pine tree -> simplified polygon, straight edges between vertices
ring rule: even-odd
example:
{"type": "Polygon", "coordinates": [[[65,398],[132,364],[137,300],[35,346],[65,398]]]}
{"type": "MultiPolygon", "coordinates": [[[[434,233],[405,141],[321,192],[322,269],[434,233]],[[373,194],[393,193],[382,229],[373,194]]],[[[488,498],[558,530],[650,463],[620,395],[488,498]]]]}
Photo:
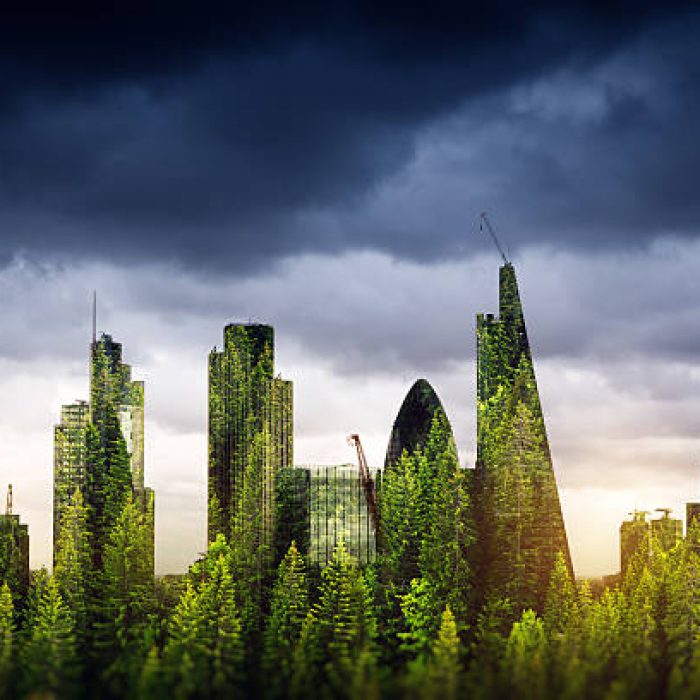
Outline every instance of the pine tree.
{"type": "Polygon", "coordinates": [[[12,596],[8,585],[5,581],[0,588],[0,697],[11,697],[14,661],[14,612],[12,596]]]}
{"type": "Polygon", "coordinates": [[[277,580],[272,593],[271,608],[264,637],[264,646],[262,659],[263,687],[267,696],[271,698],[284,697],[287,686],[291,679],[294,654],[309,607],[308,598],[308,586],[304,561],[293,541],[278,570],[277,580]]]}
{"type": "Polygon", "coordinates": [[[515,623],[507,642],[502,664],[502,678],[503,686],[508,689],[508,696],[527,698],[533,700],[540,700],[547,697],[547,641],[543,623],[531,609],[523,612],[519,622],[515,623]]]}
{"type": "Polygon", "coordinates": [[[578,614],[575,588],[570,576],[567,564],[563,554],[559,552],[557,556],[551,578],[546,600],[543,621],[549,635],[556,633],[562,634],[566,628],[570,620],[578,614]]]}
{"type": "Polygon", "coordinates": [[[242,684],[243,649],[240,617],[236,604],[231,568],[231,549],[220,534],[211,545],[206,556],[191,568],[186,587],[174,612],[168,628],[168,636],[163,655],[164,674],[176,698],[209,697],[234,697],[244,692],[242,684]]]}
{"type": "Polygon", "coordinates": [[[437,699],[454,700],[458,695],[461,671],[460,658],[460,645],[455,619],[448,605],[442,613],[438,635],[432,645],[432,653],[428,668],[428,683],[425,690],[427,697],[437,699]]]}
{"type": "Polygon", "coordinates": [[[34,620],[25,628],[23,642],[20,652],[20,662],[22,673],[23,686],[28,694],[53,694],[62,698],[72,697],[76,691],[77,665],[77,653],[73,619],[69,610],[63,602],[54,579],[49,581],[40,596],[34,620]]]}
{"type": "Polygon", "coordinates": [[[88,616],[88,581],[92,574],[92,561],[89,538],[87,530],[87,510],[84,505],[81,491],[77,488],[61,518],[61,528],[56,547],[54,578],[61,597],[72,613],[80,643],[86,640],[88,616]]]}
{"type": "Polygon", "coordinates": [[[342,542],[336,549],[332,558],[322,572],[322,580],[319,599],[304,622],[300,641],[295,654],[292,693],[296,697],[303,697],[314,691],[319,697],[348,697],[353,687],[354,667],[357,660],[363,652],[374,654],[374,641],[376,634],[376,624],[364,580],[342,542]]]}
{"type": "Polygon", "coordinates": [[[427,579],[412,579],[409,592],[400,596],[404,630],[397,635],[401,641],[399,649],[412,665],[423,665],[427,660],[430,654],[432,643],[437,633],[440,619],[440,603],[433,588],[427,579]]]}
{"type": "Polygon", "coordinates": [[[99,645],[104,653],[102,657],[105,670],[104,676],[114,695],[119,696],[126,694],[148,649],[143,647],[145,632],[149,617],[154,608],[152,566],[150,558],[149,532],[142,511],[129,495],[110,533],[104,552],[104,574],[103,621],[100,626],[99,645]]]}

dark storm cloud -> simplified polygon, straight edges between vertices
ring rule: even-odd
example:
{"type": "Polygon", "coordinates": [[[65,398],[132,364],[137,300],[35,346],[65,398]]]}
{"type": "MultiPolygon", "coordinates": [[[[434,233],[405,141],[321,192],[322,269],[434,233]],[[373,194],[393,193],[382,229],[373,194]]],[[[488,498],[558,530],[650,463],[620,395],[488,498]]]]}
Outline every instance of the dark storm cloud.
{"type": "MultiPolygon", "coordinates": [[[[476,114],[513,87],[566,65],[577,71],[595,65],[655,22],[668,21],[670,5],[653,11],[625,4],[495,3],[476,11],[460,3],[431,4],[428,12],[393,3],[285,5],[202,12],[199,5],[175,14],[164,4],[145,15],[140,7],[121,4],[118,14],[88,6],[58,13],[50,9],[7,15],[0,25],[4,109],[0,115],[0,255],[7,259],[20,249],[33,256],[106,258],[112,260],[169,260],[194,268],[250,270],[294,254],[371,247],[413,259],[439,258],[462,251],[460,226],[451,220],[437,236],[432,223],[417,227],[404,208],[392,211],[379,224],[363,213],[391,180],[414,166],[417,144],[425,129],[474,102],[476,114]]],[[[686,112],[662,116],[666,136],[654,142],[658,125],[640,119],[644,105],[633,93],[611,100],[604,118],[580,138],[587,152],[601,151],[602,162],[589,163],[580,183],[551,152],[571,138],[565,127],[553,131],[553,142],[528,149],[526,141],[511,163],[500,163],[501,200],[513,194],[513,205],[505,206],[505,218],[519,215],[523,199],[536,206],[556,198],[550,225],[537,227],[536,215],[523,223],[539,230],[534,240],[552,238],[554,225],[586,220],[587,196],[597,203],[595,169],[613,167],[607,148],[617,131],[628,160],[646,143],[665,148],[647,166],[670,176],[653,201],[661,211],[681,198],[672,176],[697,162],[692,146],[675,158],[664,157],[670,136],[684,133],[692,120],[686,112]]],[[[629,175],[629,162],[619,188],[628,196],[645,195],[644,185],[629,175]]],[[[689,68],[672,61],[667,71],[692,82],[691,70],[700,63],[693,55],[689,68]]],[[[508,133],[515,135],[525,119],[502,106],[508,133]]],[[[674,107],[688,92],[680,86],[664,98],[674,107]]],[[[524,136],[541,134],[537,114],[524,136]]],[[[688,225],[697,221],[694,208],[682,207],[688,225]]],[[[681,30],[674,26],[662,38],[670,44],[681,30]]],[[[419,192],[411,205],[430,208],[419,192]]],[[[481,208],[479,198],[467,191],[469,204],[481,208]]],[[[646,225],[643,236],[657,234],[658,227],[646,225]]],[[[481,120],[498,116],[481,112],[481,120]]]]}

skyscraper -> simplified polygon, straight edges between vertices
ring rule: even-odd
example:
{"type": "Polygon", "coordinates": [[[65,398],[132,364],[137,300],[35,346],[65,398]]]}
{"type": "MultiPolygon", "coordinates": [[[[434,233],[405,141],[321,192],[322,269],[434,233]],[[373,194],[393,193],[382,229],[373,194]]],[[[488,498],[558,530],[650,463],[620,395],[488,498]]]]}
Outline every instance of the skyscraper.
{"type": "Polygon", "coordinates": [[[429,435],[433,420],[437,411],[444,412],[441,402],[433,388],[427,380],[420,378],[413,384],[403,401],[392,428],[385,461],[385,469],[398,460],[404,451],[410,454],[418,448],[424,445],[429,435]]]}
{"type": "Polygon", "coordinates": [[[651,530],[650,525],[646,517],[649,512],[636,510],[631,513],[631,519],[622,523],[620,527],[620,567],[621,575],[624,576],[635,557],[639,555],[645,563],[649,554],[651,530]]]}
{"type": "Polygon", "coordinates": [[[484,597],[494,593],[507,596],[523,607],[542,607],[557,554],[561,551],[571,571],[570,554],[565,530],[516,277],[512,264],[508,263],[500,267],[498,319],[491,314],[477,316],[477,455],[474,502],[478,533],[476,572],[477,586],[484,597]]]}
{"type": "MultiPolygon", "coordinates": [[[[90,474],[96,467],[88,463],[88,432],[91,427],[96,431],[106,462],[110,462],[110,454],[115,448],[114,442],[115,434],[123,438],[134,500],[139,504],[145,514],[153,555],[154,513],[154,492],[144,484],[144,382],[131,380],[131,367],[122,361],[122,345],[114,341],[110,335],[102,334],[99,339],[94,338],[90,346],[90,402],[81,401],[61,407],[61,421],[54,429],[54,554],[60,531],[62,514],[76,489],[81,491],[86,502],[91,502],[87,491],[88,480],[99,484],[105,474],[90,474]]],[[[104,463],[98,469],[106,469],[111,465],[104,463]]]]}
{"type": "Polygon", "coordinates": [[[76,489],[83,491],[85,485],[87,462],[86,430],[90,420],[90,405],[84,401],[76,401],[75,403],[62,406],[60,423],[54,426],[54,486],[53,509],[53,535],[54,555],[60,529],[61,516],[71,499],[76,489]]]}
{"type": "Polygon", "coordinates": [[[209,356],[209,448],[208,470],[209,492],[208,531],[210,541],[220,532],[229,537],[240,524],[239,516],[246,517],[246,513],[253,514],[260,522],[260,543],[271,547],[274,535],[276,478],[279,470],[292,465],[293,439],[293,404],[292,383],[274,375],[274,331],[271,326],[259,324],[230,324],[224,328],[224,343],[222,351],[212,350],[209,356]]]}

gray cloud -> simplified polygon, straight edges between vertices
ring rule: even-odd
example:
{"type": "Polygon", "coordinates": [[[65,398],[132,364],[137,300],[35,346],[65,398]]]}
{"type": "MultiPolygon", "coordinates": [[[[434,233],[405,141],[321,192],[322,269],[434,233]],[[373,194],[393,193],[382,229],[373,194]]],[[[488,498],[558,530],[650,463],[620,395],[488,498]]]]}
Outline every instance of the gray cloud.
{"type": "Polygon", "coordinates": [[[128,26],[89,13],[45,45],[54,69],[41,68],[38,54],[9,37],[3,50],[15,52],[4,77],[9,105],[0,117],[0,206],[0,256],[7,261],[19,250],[38,260],[108,259],[120,262],[163,261],[206,272],[251,274],[295,255],[369,249],[413,260],[440,260],[483,248],[483,240],[464,241],[465,227],[482,208],[493,208],[515,250],[527,241],[560,241],[564,245],[640,244],[668,231],[691,232],[697,221],[692,170],[698,159],[692,136],[696,107],[692,83],[699,61],[691,46],[697,18],[667,19],[676,9],[630,12],[626,4],[603,7],[541,3],[515,12],[512,24],[492,22],[491,10],[410,17],[395,18],[390,32],[379,22],[397,9],[391,4],[349,12],[336,8],[324,21],[305,23],[314,13],[301,10],[298,34],[283,31],[295,23],[288,13],[245,20],[236,29],[195,16],[185,38],[175,20],[159,24],[160,48],[147,39],[154,26],[147,16],[128,26]],[[121,69],[109,52],[128,37],[132,48],[121,69]],[[562,107],[564,101],[580,108],[578,113],[562,107]],[[674,55],[663,48],[685,46],[674,55]]]}

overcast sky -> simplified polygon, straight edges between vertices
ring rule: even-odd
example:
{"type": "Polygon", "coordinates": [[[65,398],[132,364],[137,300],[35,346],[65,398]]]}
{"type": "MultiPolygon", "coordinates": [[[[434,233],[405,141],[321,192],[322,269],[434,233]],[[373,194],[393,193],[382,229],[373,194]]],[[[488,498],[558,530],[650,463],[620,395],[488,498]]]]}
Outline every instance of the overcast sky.
{"type": "Polygon", "coordinates": [[[206,362],[227,321],[253,319],[275,325],[278,370],[295,384],[295,462],[336,463],[354,459],[344,436],[360,431],[372,464],[381,465],[392,421],[409,386],[420,376],[432,382],[449,413],[464,466],[474,466],[474,317],[478,311],[496,311],[499,256],[478,227],[478,213],[488,210],[518,273],[575,568],[583,576],[618,570],[618,524],[632,508],[672,507],[682,516],[685,501],[700,498],[700,49],[700,17],[689,3],[492,3],[485,9],[439,0],[418,11],[393,2],[242,5],[189,3],[176,13],[170,4],[119,3],[119,14],[106,14],[100,5],[33,3],[34,10],[0,17],[0,484],[14,483],[15,509],[30,526],[32,566],[50,562],[53,433],[62,403],[86,397],[91,289],[98,289],[99,326],[124,344],[125,358],[146,383],[146,481],[157,490],[157,569],[161,573],[182,571],[205,546],[206,362]]]}

